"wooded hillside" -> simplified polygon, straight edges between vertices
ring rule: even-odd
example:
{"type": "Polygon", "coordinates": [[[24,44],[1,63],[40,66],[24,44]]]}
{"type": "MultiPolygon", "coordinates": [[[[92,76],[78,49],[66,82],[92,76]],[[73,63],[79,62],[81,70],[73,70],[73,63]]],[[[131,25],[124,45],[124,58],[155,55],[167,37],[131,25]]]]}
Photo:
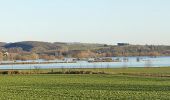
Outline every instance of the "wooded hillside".
{"type": "Polygon", "coordinates": [[[160,45],[127,45],[123,46],[113,45],[102,44],[78,43],[72,43],[54,42],[55,43],[36,41],[25,41],[21,42],[9,43],[0,42],[0,51],[2,56],[4,56],[4,52],[8,52],[9,53],[8,57],[5,57],[5,59],[21,59],[21,60],[42,58],[43,59],[52,59],[68,57],[75,57],[79,58],[90,57],[103,57],[122,56],[169,56],[170,54],[170,46],[160,45]]]}

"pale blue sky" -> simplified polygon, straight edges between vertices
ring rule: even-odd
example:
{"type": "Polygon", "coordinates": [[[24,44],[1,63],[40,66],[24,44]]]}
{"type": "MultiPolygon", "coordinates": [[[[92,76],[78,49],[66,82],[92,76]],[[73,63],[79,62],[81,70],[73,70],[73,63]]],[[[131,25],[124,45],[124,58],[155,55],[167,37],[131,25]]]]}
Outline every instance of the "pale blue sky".
{"type": "Polygon", "coordinates": [[[10,42],[34,40],[35,41],[47,41],[52,42],[56,41],[67,42],[76,42],[99,43],[103,43],[114,44],[118,42],[128,42],[134,44],[166,44],[170,45],[170,0],[0,0],[0,41],[10,42]]]}

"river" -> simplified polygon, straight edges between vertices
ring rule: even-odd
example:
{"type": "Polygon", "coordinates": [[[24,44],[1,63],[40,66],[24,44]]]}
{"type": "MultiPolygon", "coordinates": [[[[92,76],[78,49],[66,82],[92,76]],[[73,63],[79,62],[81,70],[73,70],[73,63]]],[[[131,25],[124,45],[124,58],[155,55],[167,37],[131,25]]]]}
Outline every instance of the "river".
{"type": "Polygon", "coordinates": [[[38,68],[43,69],[60,68],[114,68],[131,67],[166,67],[170,66],[170,56],[166,57],[164,56],[160,56],[162,57],[127,57],[125,58],[129,60],[125,61],[122,60],[126,57],[113,57],[111,58],[113,59],[118,59],[122,62],[94,62],[90,63],[86,61],[78,61],[75,63],[59,63],[43,64],[28,64],[12,65],[13,64],[9,65],[0,65],[0,69],[33,69],[38,68]]]}

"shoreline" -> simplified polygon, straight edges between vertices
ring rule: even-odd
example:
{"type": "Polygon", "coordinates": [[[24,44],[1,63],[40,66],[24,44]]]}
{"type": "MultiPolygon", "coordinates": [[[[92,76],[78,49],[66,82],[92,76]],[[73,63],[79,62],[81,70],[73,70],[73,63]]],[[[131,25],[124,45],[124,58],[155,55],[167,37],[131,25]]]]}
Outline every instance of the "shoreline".
{"type": "Polygon", "coordinates": [[[161,67],[155,68],[152,67],[148,68],[95,68],[97,69],[91,68],[62,68],[46,69],[42,69],[36,68],[38,69],[22,70],[0,70],[0,74],[3,75],[32,75],[41,74],[39,75],[44,74],[53,74],[51,75],[64,74],[62,75],[66,74],[70,75],[75,74],[81,75],[88,74],[86,75],[90,74],[107,75],[107,74],[110,75],[116,75],[131,76],[148,77],[168,77],[169,79],[170,75],[170,67],[161,67]]]}

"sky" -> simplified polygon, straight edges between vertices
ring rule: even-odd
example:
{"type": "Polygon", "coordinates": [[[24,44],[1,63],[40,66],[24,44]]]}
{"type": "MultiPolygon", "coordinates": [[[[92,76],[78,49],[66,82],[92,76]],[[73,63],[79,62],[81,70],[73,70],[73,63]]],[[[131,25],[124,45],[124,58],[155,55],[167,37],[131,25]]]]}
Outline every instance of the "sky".
{"type": "Polygon", "coordinates": [[[59,42],[73,42],[94,43],[98,43],[115,44],[119,42],[125,42],[133,44],[143,44],[170,45],[170,0],[0,0],[0,41],[3,42],[29,41],[36,41],[59,42]]]}

